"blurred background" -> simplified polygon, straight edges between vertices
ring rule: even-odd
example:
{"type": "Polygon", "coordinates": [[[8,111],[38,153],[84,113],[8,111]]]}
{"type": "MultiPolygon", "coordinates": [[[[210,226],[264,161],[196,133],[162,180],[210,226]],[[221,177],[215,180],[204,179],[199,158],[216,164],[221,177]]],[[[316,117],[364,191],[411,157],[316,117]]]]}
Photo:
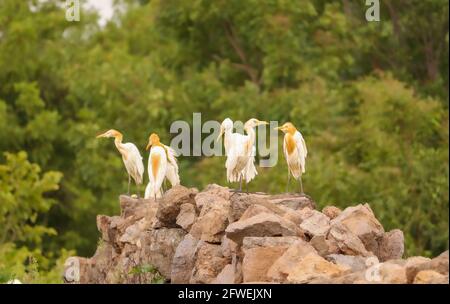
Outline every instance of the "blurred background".
{"type": "MultiPolygon", "coordinates": [[[[68,255],[92,256],[100,236],[96,227],[96,214],[117,214],[119,210],[118,196],[126,191],[128,179],[121,158],[111,140],[96,140],[95,135],[112,127],[124,133],[124,141],[135,142],[147,163],[144,149],[150,132],[159,132],[162,142],[168,144],[174,135],[169,133],[170,124],[176,120],[192,121],[192,112],[202,112],[202,121],[227,118],[244,121],[252,117],[264,120],[291,121],[302,131],[308,147],[307,171],[303,179],[305,192],[314,198],[320,208],[330,204],[342,207],[368,202],[386,229],[400,228],[405,234],[407,255],[435,256],[448,248],[449,192],[448,70],[449,66],[448,0],[381,0],[380,22],[367,22],[365,1],[285,0],[235,0],[219,1],[197,0],[152,0],[82,1],[81,21],[69,23],[65,18],[65,1],[26,0],[0,0],[0,283],[14,277],[29,283],[61,282],[61,266],[68,255]]],[[[210,182],[226,185],[224,157],[179,157],[182,184],[201,189],[210,182]]],[[[259,175],[250,185],[250,191],[285,192],[287,167],[282,155],[280,135],[278,166],[271,168],[258,168],[259,175]]]]}

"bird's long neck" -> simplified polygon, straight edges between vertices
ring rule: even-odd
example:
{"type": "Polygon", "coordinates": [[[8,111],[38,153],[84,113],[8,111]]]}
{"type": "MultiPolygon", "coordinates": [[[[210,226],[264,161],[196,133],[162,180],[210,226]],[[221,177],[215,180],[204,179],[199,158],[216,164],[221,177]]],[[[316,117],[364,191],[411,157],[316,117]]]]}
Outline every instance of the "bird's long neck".
{"type": "Polygon", "coordinates": [[[124,148],[123,145],[122,141],[123,139],[123,135],[119,133],[119,134],[116,135],[115,138],[114,142],[116,147],[121,154],[124,155],[124,153],[126,153],[124,148]]]}
{"type": "Polygon", "coordinates": [[[224,136],[224,145],[226,150],[228,149],[230,137],[232,133],[232,130],[231,129],[227,129],[226,131],[225,129],[224,136]]]}
{"type": "Polygon", "coordinates": [[[249,137],[249,141],[253,146],[253,144],[255,141],[256,137],[256,133],[254,129],[249,127],[245,129],[246,132],[249,137]]]}

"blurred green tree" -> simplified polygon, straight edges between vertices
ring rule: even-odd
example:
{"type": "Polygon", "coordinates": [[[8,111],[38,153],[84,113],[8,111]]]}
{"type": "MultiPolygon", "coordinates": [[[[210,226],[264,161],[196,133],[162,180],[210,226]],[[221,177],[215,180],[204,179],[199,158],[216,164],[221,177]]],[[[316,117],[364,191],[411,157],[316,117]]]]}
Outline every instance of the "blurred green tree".
{"type": "MultiPolygon", "coordinates": [[[[304,182],[305,190],[322,206],[333,203],[342,207],[365,201],[369,202],[386,227],[404,229],[409,255],[419,254],[436,255],[448,247],[448,12],[448,2],[443,0],[385,1],[382,7],[381,22],[366,22],[364,2],[311,0],[150,1],[122,0],[114,1],[121,8],[110,22],[100,28],[94,12],[82,11],[80,22],[67,22],[60,1],[29,1],[1,0],[0,5],[0,152],[27,151],[31,162],[39,165],[43,171],[58,171],[64,174],[58,190],[44,196],[57,202],[46,212],[44,227],[52,227],[58,231],[58,237],[41,237],[43,251],[59,256],[61,248],[74,249],[81,255],[92,255],[98,238],[95,216],[100,213],[118,213],[118,189],[126,189],[126,175],[120,157],[110,141],[96,141],[95,135],[113,127],[124,133],[124,140],[134,142],[143,152],[149,133],[158,132],[164,143],[170,143],[169,125],[180,118],[191,123],[193,111],[202,113],[202,120],[222,120],[226,117],[243,121],[251,117],[282,122],[291,121],[302,131],[310,150],[304,182]]],[[[224,158],[179,157],[182,184],[201,188],[212,182],[225,184],[224,158]]],[[[277,192],[285,190],[286,167],[279,142],[279,164],[273,168],[258,168],[259,176],[250,185],[250,190],[277,192]]]]}

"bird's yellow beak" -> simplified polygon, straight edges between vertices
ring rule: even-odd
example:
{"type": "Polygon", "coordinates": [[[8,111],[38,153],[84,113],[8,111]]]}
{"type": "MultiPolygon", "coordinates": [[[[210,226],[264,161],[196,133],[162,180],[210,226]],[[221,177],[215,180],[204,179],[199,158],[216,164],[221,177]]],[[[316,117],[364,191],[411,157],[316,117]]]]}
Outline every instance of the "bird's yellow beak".
{"type": "Polygon", "coordinates": [[[282,130],[283,127],[281,126],[273,128],[276,130],[282,130]]]}
{"type": "Polygon", "coordinates": [[[216,142],[218,142],[224,133],[224,128],[221,126],[219,135],[218,136],[216,140],[216,142]]]}
{"type": "Polygon", "coordinates": [[[258,121],[258,125],[268,125],[269,123],[265,121],[258,121]]]}
{"type": "Polygon", "coordinates": [[[106,137],[106,133],[103,133],[101,134],[95,137],[97,138],[101,138],[106,137]]]}

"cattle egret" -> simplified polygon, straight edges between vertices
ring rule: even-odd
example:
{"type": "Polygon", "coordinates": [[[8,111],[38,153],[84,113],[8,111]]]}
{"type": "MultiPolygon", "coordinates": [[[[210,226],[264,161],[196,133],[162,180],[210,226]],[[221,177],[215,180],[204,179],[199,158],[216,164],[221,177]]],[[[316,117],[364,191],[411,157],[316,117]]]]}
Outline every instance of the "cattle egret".
{"type": "Polygon", "coordinates": [[[227,118],[221,123],[220,133],[217,140],[224,134],[224,145],[227,158],[225,165],[227,172],[227,178],[228,182],[239,182],[240,186],[239,191],[242,191],[242,181],[245,180],[246,186],[257,174],[257,173],[254,163],[256,151],[254,144],[256,137],[254,129],[256,126],[269,123],[252,118],[244,124],[244,130],[246,131],[247,135],[232,132],[233,127],[233,123],[231,119],[227,118]]]}
{"type": "Polygon", "coordinates": [[[149,182],[146,188],[145,194],[145,198],[158,198],[162,196],[161,187],[165,177],[168,179],[172,186],[180,184],[180,180],[178,172],[178,166],[175,151],[171,148],[161,143],[158,134],[152,133],[149,138],[149,141],[146,149],[150,151],[148,165],[149,182]]]}
{"type": "Polygon", "coordinates": [[[116,147],[122,156],[122,159],[128,174],[128,189],[127,194],[130,195],[130,190],[131,178],[133,178],[137,186],[142,184],[143,180],[144,166],[142,157],[137,147],[132,143],[122,143],[123,136],[118,130],[111,129],[104,133],[97,136],[97,138],[109,138],[113,137],[115,139],[114,142],[116,147]]]}
{"type": "Polygon", "coordinates": [[[302,175],[306,170],[305,163],[306,165],[307,149],[306,144],[304,139],[302,135],[295,127],[292,123],[288,122],[281,126],[274,129],[280,130],[285,134],[283,144],[283,151],[287,162],[288,168],[288,178],[286,192],[288,192],[289,183],[291,173],[295,180],[299,180],[301,194],[303,194],[302,175]]]}

